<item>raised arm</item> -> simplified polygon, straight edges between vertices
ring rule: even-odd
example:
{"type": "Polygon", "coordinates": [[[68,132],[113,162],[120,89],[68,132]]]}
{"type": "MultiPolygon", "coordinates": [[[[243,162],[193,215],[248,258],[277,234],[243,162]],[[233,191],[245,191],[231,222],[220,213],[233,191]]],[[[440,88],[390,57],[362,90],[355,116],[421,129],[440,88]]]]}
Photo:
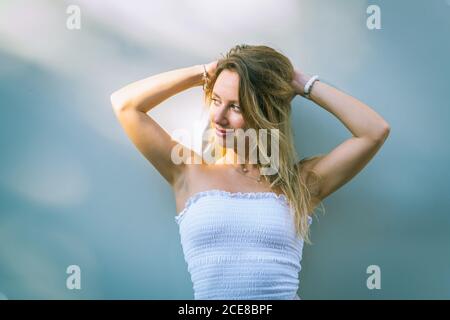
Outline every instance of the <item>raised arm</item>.
{"type": "Polygon", "coordinates": [[[154,120],[147,113],[147,112],[168,98],[180,92],[192,87],[202,85],[203,65],[197,65],[165,72],[130,84],[118,90],[111,95],[111,101],[115,114],[126,133],[130,139],[147,160],[149,160],[164,178],[173,186],[177,183],[178,179],[182,175],[185,165],[183,164],[175,164],[171,159],[171,151],[178,143],[171,139],[170,135],[154,120]]]}
{"type": "MultiPolygon", "coordinates": [[[[390,126],[381,116],[368,106],[355,98],[321,81],[317,81],[313,86],[309,96],[311,100],[332,114],[341,121],[346,128],[354,135],[340,144],[329,153],[301,161],[299,167],[304,175],[308,178],[308,172],[312,171],[321,177],[316,198],[322,200],[347,182],[363,169],[379,150],[390,133],[390,126]]],[[[303,87],[309,77],[297,70],[293,84],[296,89],[297,93],[303,96],[303,87]]]]}

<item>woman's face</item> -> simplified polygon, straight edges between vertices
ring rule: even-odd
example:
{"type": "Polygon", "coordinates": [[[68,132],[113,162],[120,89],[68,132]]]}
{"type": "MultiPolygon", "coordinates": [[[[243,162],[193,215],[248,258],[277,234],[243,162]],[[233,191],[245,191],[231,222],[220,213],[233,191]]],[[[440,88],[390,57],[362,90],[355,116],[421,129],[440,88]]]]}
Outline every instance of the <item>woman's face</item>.
{"type": "Polygon", "coordinates": [[[233,134],[235,129],[243,128],[245,127],[245,123],[239,103],[239,76],[236,72],[226,69],[224,69],[219,75],[215,82],[212,94],[212,99],[210,107],[210,118],[213,128],[215,129],[216,141],[225,146],[225,139],[229,139],[230,143],[234,141],[233,134]],[[223,131],[229,131],[224,133],[223,131]]]}

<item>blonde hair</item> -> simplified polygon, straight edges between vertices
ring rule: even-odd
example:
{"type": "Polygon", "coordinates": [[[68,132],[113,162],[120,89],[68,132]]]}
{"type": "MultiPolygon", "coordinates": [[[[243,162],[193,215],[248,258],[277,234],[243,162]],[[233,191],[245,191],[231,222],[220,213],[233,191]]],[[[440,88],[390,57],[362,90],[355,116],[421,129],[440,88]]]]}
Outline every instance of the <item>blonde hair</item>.
{"type": "MultiPolygon", "coordinates": [[[[239,100],[241,111],[247,127],[257,129],[267,129],[268,135],[272,134],[270,129],[278,129],[279,149],[279,163],[278,172],[273,175],[262,175],[269,182],[271,188],[279,188],[286,196],[295,214],[295,225],[297,234],[310,244],[308,216],[314,210],[312,199],[317,192],[317,184],[320,178],[314,171],[308,171],[308,178],[301,176],[299,167],[312,158],[306,158],[299,161],[294,143],[292,127],[290,122],[291,110],[291,101],[295,94],[294,90],[291,84],[294,74],[294,67],[286,56],[267,46],[261,45],[250,45],[242,44],[232,48],[219,60],[214,75],[206,81],[204,100],[207,106],[211,105],[213,88],[218,75],[225,69],[239,73],[239,100]]],[[[215,143],[215,135],[213,135],[208,143],[209,148],[215,143]]],[[[258,158],[257,168],[265,167],[258,158]]],[[[261,149],[261,154],[266,155],[270,150],[261,149]]],[[[265,148],[258,142],[254,148],[265,148]]],[[[212,128],[212,122],[208,125],[212,128]]],[[[271,140],[269,135],[267,142],[271,140]]],[[[224,153],[222,148],[222,157],[224,153]]]]}

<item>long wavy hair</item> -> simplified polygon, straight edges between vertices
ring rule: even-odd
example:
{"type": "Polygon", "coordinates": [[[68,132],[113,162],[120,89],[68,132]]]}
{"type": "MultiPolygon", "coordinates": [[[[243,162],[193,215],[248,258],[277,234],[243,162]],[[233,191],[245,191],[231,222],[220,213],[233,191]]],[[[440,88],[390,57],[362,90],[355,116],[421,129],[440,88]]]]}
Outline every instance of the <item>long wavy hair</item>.
{"type": "MultiPolygon", "coordinates": [[[[225,69],[239,73],[239,99],[241,111],[247,128],[266,129],[268,134],[267,142],[271,141],[272,128],[277,130],[279,145],[279,163],[277,173],[272,175],[263,175],[264,179],[269,182],[271,189],[278,188],[285,194],[295,214],[295,225],[297,234],[306,242],[310,244],[308,216],[314,209],[311,198],[317,193],[317,187],[320,177],[313,171],[309,171],[307,180],[300,173],[300,168],[305,161],[313,158],[305,158],[300,161],[294,145],[293,132],[290,121],[291,111],[291,102],[296,93],[291,84],[294,74],[294,67],[286,56],[270,47],[262,45],[251,45],[241,44],[232,48],[219,60],[214,74],[206,82],[204,93],[205,105],[210,107],[212,100],[212,93],[215,82],[220,73],[225,69]]],[[[270,150],[265,150],[266,146],[257,141],[256,145],[249,148],[257,148],[257,155],[261,147],[261,154],[265,155],[270,154],[270,150]]],[[[206,149],[216,146],[216,135],[212,135],[208,141],[206,149]]],[[[267,166],[258,156],[258,169],[267,166]]],[[[225,153],[225,148],[221,148],[222,157],[225,153]]],[[[214,128],[211,121],[208,128],[214,128]]]]}

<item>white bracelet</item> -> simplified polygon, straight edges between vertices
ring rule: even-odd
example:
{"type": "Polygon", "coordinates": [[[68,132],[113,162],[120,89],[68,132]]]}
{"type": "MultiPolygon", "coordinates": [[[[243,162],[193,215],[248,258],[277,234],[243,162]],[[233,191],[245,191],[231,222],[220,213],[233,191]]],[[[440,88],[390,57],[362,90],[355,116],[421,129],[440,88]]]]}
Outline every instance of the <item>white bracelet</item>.
{"type": "Polygon", "coordinates": [[[304,88],[304,96],[309,99],[310,99],[310,92],[315,81],[319,81],[319,76],[317,75],[313,75],[315,76],[311,77],[305,85],[304,88]]]}

